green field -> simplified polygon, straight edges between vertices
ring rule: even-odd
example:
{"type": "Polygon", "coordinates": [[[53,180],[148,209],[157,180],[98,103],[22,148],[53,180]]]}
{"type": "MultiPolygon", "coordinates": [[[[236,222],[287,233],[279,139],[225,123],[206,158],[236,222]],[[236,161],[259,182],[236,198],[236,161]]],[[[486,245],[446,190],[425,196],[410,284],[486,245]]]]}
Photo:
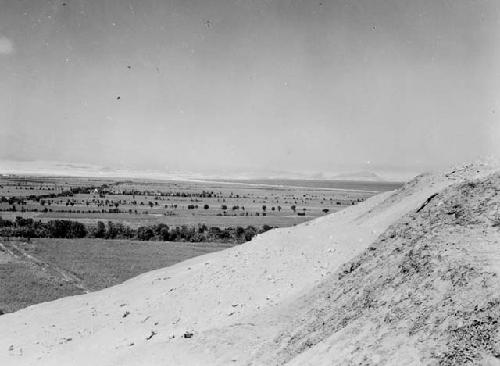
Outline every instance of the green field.
{"type": "Polygon", "coordinates": [[[98,290],[117,284],[147,271],[165,267],[199,255],[221,250],[232,246],[231,244],[209,243],[149,242],[141,242],[121,240],[79,239],[33,239],[29,242],[18,240],[0,241],[0,311],[7,313],[20,309],[29,305],[52,300],[62,297],[98,290]]]}

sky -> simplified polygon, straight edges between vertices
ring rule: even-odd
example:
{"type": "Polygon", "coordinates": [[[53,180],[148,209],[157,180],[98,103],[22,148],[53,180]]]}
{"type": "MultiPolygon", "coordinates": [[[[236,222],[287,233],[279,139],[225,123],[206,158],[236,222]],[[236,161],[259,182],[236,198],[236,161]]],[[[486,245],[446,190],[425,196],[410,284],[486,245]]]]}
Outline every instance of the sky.
{"type": "Polygon", "coordinates": [[[201,0],[0,0],[0,161],[10,164],[57,162],[97,166],[115,169],[238,173],[302,172],[320,174],[344,171],[416,172],[500,154],[500,2],[496,0],[306,0],[247,1],[201,0]]]}

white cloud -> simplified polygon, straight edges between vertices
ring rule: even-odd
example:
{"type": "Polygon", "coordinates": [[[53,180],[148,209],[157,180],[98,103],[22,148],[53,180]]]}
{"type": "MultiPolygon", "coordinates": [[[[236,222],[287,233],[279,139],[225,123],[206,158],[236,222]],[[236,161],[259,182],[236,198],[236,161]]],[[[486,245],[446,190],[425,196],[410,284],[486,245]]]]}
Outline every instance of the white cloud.
{"type": "Polygon", "coordinates": [[[4,36],[0,35],[0,55],[9,55],[13,53],[14,51],[14,46],[11,40],[4,36]]]}

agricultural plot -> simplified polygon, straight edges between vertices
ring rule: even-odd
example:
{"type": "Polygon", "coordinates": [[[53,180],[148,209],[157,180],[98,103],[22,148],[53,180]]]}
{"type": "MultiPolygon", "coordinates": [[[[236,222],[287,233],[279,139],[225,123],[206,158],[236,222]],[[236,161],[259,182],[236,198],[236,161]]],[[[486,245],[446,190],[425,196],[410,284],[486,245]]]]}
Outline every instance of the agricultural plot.
{"type": "Polygon", "coordinates": [[[182,243],[153,241],[141,242],[125,240],[77,239],[33,239],[28,242],[24,240],[0,240],[0,313],[12,312],[32,304],[49,301],[62,297],[80,294],[109,287],[148,271],[172,265],[190,258],[230,247],[233,244],[211,243],[182,243]]]}
{"type": "Polygon", "coordinates": [[[100,221],[113,221],[136,228],[140,226],[162,223],[171,226],[206,224],[207,226],[228,227],[253,225],[257,226],[268,225],[274,227],[291,226],[341,209],[360,202],[378,192],[397,188],[399,184],[370,182],[322,181],[225,181],[219,182],[211,181],[195,182],[173,181],[141,181],[137,180],[115,181],[107,179],[85,178],[52,178],[2,177],[0,181],[0,215],[5,219],[11,220],[18,216],[28,217],[45,222],[56,219],[74,220],[93,225],[100,221]]]}

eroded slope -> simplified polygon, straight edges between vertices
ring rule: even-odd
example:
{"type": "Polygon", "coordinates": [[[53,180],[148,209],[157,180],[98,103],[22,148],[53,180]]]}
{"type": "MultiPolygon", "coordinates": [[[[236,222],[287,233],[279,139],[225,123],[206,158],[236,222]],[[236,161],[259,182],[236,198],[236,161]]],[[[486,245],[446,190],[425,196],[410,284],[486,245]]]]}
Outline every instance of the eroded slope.
{"type": "Polygon", "coordinates": [[[363,253],[351,261],[294,305],[294,321],[262,349],[252,361],[257,364],[326,365],[389,364],[395,365],[414,364],[456,365],[461,364],[498,364],[500,357],[500,174],[495,174],[489,178],[461,183],[431,197],[414,212],[405,216],[391,227],[363,253]]]}

